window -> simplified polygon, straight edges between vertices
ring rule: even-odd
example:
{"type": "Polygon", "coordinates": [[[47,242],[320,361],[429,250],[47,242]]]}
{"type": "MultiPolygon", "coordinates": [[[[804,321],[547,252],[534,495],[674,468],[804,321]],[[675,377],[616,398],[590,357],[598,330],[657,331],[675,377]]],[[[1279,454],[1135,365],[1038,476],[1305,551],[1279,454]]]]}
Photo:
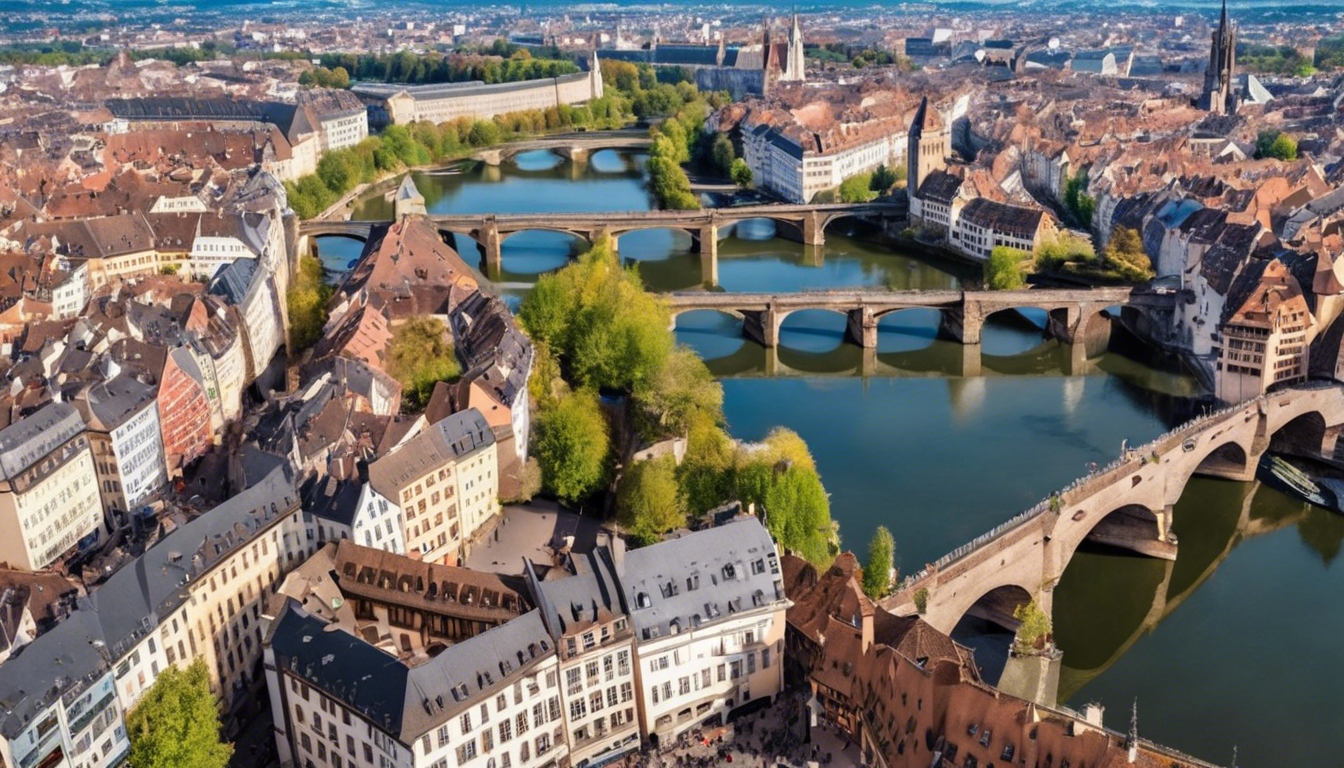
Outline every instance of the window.
{"type": "Polygon", "coordinates": [[[621,685],[621,701],[624,702],[630,701],[633,697],[633,692],[632,683],[628,682],[623,682],[621,685]]]}
{"type": "Polygon", "coordinates": [[[603,708],[603,695],[601,691],[595,691],[590,698],[590,707],[592,712],[600,712],[603,708]]]}
{"type": "Polygon", "coordinates": [[[460,718],[460,729],[463,734],[469,733],[472,729],[472,721],[470,712],[464,712],[460,718]]]}
{"type": "Polygon", "coordinates": [[[501,744],[506,743],[512,738],[512,721],[505,719],[498,725],[499,741],[501,744]]]}
{"type": "Polygon", "coordinates": [[[461,765],[475,758],[476,754],[476,744],[474,739],[471,739],[456,748],[457,763],[461,765]]]}
{"type": "Polygon", "coordinates": [[[566,682],[567,694],[572,695],[579,693],[582,689],[581,671],[577,666],[566,670],[566,682]]]}
{"type": "Polygon", "coordinates": [[[529,725],[527,712],[520,712],[516,717],[516,729],[519,735],[527,733],[529,725]]]}
{"type": "Polygon", "coordinates": [[[577,699],[570,702],[570,715],[571,719],[576,720],[583,718],[587,715],[585,701],[582,699],[577,699]]]}
{"type": "Polygon", "coordinates": [[[449,728],[446,724],[439,727],[437,731],[437,747],[441,748],[449,743],[449,728]]]}

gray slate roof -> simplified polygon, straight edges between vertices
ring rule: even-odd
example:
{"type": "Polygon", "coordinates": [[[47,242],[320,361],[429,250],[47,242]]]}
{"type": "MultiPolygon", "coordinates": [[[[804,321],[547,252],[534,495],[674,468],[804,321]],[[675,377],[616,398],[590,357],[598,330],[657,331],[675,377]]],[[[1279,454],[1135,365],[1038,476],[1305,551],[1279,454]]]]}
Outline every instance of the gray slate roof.
{"type": "Polygon", "coordinates": [[[695,532],[626,553],[621,581],[638,639],[645,640],[668,634],[674,622],[680,632],[728,618],[735,614],[786,599],[775,545],[766,529],[756,518],[744,516],[722,526],[695,532]]]}
{"type": "Polygon", "coordinates": [[[378,492],[389,499],[400,500],[400,489],[407,483],[451,461],[459,461],[487,448],[496,442],[493,432],[480,411],[472,408],[451,415],[434,424],[399,448],[369,466],[369,481],[378,492]]]}
{"type": "Polygon", "coordinates": [[[83,431],[84,423],[75,407],[67,403],[50,403],[33,414],[14,423],[0,431],[0,478],[8,480],[16,477],[34,464],[83,431]]]}

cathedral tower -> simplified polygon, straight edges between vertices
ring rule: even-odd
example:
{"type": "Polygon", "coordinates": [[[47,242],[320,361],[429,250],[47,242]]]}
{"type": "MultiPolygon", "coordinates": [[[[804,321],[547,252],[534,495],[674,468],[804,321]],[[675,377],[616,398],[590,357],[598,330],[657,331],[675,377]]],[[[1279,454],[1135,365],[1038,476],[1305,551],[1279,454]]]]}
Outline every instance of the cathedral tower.
{"type": "Polygon", "coordinates": [[[1223,0],[1222,11],[1218,28],[1212,36],[1210,58],[1205,75],[1203,90],[1198,104],[1200,108],[1215,114],[1232,114],[1236,112],[1240,99],[1235,83],[1236,53],[1236,30],[1229,22],[1226,0],[1223,0]]]}
{"type": "Polygon", "coordinates": [[[950,134],[939,114],[936,107],[932,107],[924,96],[913,120],[908,135],[907,168],[908,166],[907,187],[911,195],[916,195],[922,183],[933,171],[946,169],[946,158],[949,152],[950,134]]]}

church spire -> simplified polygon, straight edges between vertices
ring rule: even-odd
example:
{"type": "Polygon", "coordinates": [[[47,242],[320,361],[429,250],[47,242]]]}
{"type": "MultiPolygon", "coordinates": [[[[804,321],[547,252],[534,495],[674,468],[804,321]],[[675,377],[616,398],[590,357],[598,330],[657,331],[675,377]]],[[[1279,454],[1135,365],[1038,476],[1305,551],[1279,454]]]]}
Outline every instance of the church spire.
{"type": "Polygon", "coordinates": [[[1227,0],[1223,0],[1220,22],[1220,30],[1226,31],[1228,25],[1228,19],[1227,0]]]}

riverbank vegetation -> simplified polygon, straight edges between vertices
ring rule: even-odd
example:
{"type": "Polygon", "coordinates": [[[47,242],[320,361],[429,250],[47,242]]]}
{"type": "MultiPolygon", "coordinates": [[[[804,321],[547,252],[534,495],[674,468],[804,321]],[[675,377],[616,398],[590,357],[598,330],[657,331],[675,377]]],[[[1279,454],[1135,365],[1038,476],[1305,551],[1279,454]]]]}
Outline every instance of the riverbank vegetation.
{"type": "Polygon", "coordinates": [[[1090,239],[1068,232],[1061,232],[1041,243],[1033,254],[1022,250],[1001,246],[994,248],[985,266],[985,286],[991,290],[1009,290],[1021,288],[1030,272],[1102,283],[1138,283],[1153,279],[1154,272],[1138,232],[1131,228],[1119,227],[1113,234],[1107,248],[1098,256],[1090,239]]]}
{"type": "Polygon", "coordinates": [[[423,410],[427,405],[437,382],[453,380],[460,376],[461,370],[443,322],[429,315],[419,315],[410,318],[394,328],[388,348],[388,372],[401,383],[403,404],[411,411],[423,410]]]}
{"type": "Polygon", "coordinates": [[[553,132],[579,129],[608,129],[621,127],[631,119],[629,100],[616,95],[592,100],[579,107],[562,105],[544,110],[534,110],[510,113],[487,120],[460,119],[436,125],[428,122],[391,126],[353,147],[325,152],[314,173],[285,184],[290,205],[301,218],[308,219],[318,215],[360,184],[373,182],[387,175],[411,168],[462,158],[477,150],[507,141],[523,139],[553,132]]]}
{"type": "Polygon", "coordinates": [[[459,53],[444,54],[436,52],[417,54],[406,50],[392,54],[370,54],[340,53],[324,54],[320,57],[321,67],[312,70],[314,81],[322,76],[321,71],[331,72],[338,68],[345,70],[350,79],[418,85],[425,84],[479,81],[490,84],[556,77],[581,72],[580,68],[571,58],[536,58],[525,48],[517,47],[510,49],[506,43],[503,48],[469,54],[459,53]]]}
{"type": "Polygon", "coordinates": [[[863,565],[862,580],[862,588],[869,597],[876,600],[889,594],[892,580],[891,573],[894,565],[895,541],[890,531],[884,526],[879,525],[869,543],[867,562],[863,565]]]}
{"type": "Polygon", "coordinates": [[[572,504],[587,500],[607,489],[615,472],[622,470],[615,497],[616,517],[636,542],[648,543],[733,498],[767,511],[767,525],[782,545],[819,564],[829,563],[838,545],[827,496],[807,447],[795,433],[778,429],[759,444],[736,446],[723,429],[723,390],[694,350],[676,345],[667,308],[660,297],[645,291],[637,269],[622,267],[608,237],[602,236],[574,263],[541,279],[519,308],[519,320],[537,345],[537,360],[530,385],[539,413],[534,447],[546,491],[572,504]],[[618,468],[617,441],[611,435],[619,436],[623,445],[654,445],[669,439],[686,439],[686,452],[679,466],[670,456],[618,468]]]}
{"type": "Polygon", "coordinates": [[[324,281],[323,269],[320,260],[314,255],[302,255],[298,261],[298,268],[286,297],[292,345],[296,351],[305,350],[317,342],[321,337],[323,327],[327,320],[327,302],[334,289],[324,281]]]}

